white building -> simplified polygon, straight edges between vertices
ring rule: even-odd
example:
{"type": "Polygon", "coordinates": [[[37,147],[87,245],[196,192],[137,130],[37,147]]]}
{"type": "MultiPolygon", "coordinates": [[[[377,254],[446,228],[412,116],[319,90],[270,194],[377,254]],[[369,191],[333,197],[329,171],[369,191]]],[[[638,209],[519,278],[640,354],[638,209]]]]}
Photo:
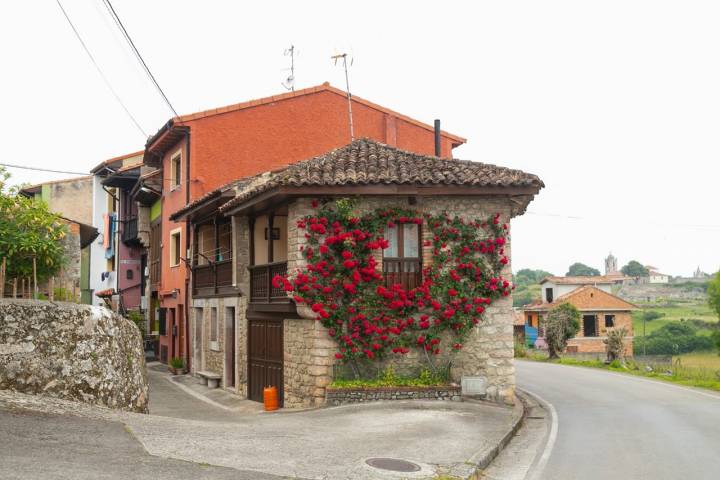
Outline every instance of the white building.
{"type": "Polygon", "coordinates": [[[595,287],[608,293],[612,293],[612,286],[622,282],[622,278],[603,276],[571,276],[563,277],[547,276],[540,282],[542,299],[543,303],[551,303],[557,298],[573,291],[582,286],[590,285],[595,287]]]}
{"type": "Polygon", "coordinates": [[[667,284],[670,280],[670,276],[659,272],[656,267],[650,266],[646,266],[648,273],[648,283],[653,284],[667,284]]]}

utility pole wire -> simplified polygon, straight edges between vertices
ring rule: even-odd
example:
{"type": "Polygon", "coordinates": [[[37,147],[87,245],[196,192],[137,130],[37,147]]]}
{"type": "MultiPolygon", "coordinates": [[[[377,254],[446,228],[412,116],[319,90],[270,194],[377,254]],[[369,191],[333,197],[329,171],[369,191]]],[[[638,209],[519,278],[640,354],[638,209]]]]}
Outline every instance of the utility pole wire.
{"type": "Polygon", "coordinates": [[[128,33],[123,24],[109,0],[103,0],[103,2],[108,10],[108,11],[133,51],[136,57],[141,64],[144,70],[160,94],[167,105],[176,117],[179,116],[164,92],[159,85],[128,33]]]}
{"type": "Polygon", "coordinates": [[[0,166],[14,168],[36,171],[56,173],[76,175],[81,175],[86,176],[90,174],[86,172],[83,173],[79,172],[74,172],[57,170],[41,168],[24,166],[12,164],[4,163],[0,163],[0,166]]]}
{"type": "Polygon", "coordinates": [[[76,37],[80,43],[107,87],[128,116],[143,136],[145,140],[148,136],[135,118],[130,112],[112,86],[85,43],[59,0],[55,0],[61,10],[65,18],[71,27],[76,37]]]}

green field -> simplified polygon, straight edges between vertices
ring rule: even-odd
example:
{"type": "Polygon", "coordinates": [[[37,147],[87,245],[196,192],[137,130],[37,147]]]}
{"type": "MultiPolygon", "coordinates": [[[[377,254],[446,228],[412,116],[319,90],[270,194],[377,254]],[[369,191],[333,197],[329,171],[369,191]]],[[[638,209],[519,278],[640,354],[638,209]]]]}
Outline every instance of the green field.
{"type": "MultiPolygon", "coordinates": [[[[652,304],[637,304],[642,309],[633,312],[633,327],[635,336],[642,336],[643,332],[643,313],[647,311],[654,311],[663,315],[662,317],[646,322],[646,334],[653,332],[669,322],[695,319],[711,323],[718,323],[718,316],[712,311],[706,303],[678,303],[676,305],[670,306],[656,306],[652,304]]],[[[709,335],[712,331],[707,328],[699,328],[698,333],[704,335],[709,335]]]]}

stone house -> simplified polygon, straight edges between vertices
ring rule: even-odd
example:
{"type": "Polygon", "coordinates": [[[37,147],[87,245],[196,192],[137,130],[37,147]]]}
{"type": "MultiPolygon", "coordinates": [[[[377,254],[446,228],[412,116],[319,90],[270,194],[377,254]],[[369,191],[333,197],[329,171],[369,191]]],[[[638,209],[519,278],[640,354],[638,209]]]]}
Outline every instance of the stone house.
{"type": "MultiPolygon", "coordinates": [[[[150,301],[158,306],[159,353],[161,361],[166,362],[174,357],[184,360],[186,366],[192,366],[191,296],[189,258],[187,253],[192,243],[190,226],[180,217],[170,218],[171,214],[213,193],[231,180],[250,176],[285,166],[345,145],[350,139],[347,93],[326,83],[317,86],[171,118],[167,123],[148,139],[142,156],[145,165],[155,167],[160,171],[160,190],[159,227],[153,229],[159,237],[153,249],[151,238],[150,266],[158,269],[157,282],[156,294],[150,301]]],[[[465,143],[464,139],[354,95],[351,100],[354,134],[371,138],[416,152],[451,158],[453,148],[465,143]]],[[[209,228],[204,228],[203,242],[212,242],[209,228]]],[[[220,222],[219,229],[229,228],[220,222]]]]}
{"type": "MultiPolygon", "coordinates": [[[[233,182],[210,193],[171,215],[174,220],[190,222],[192,233],[192,292],[193,372],[210,371],[222,375],[222,387],[253,400],[261,401],[263,386],[277,385],[284,407],[321,406],[325,401],[325,388],[332,380],[337,345],[308,307],[298,307],[283,290],[272,285],[272,277],[295,271],[306,263],[299,250],[306,244],[305,232],[297,227],[297,221],[312,212],[312,199],[357,198],[358,215],[380,207],[399,206],[433,214],[447,213],[471,219],[486,218],[498,213],[503,223],[523,213],[529,203],[544,185],[537,176],[497,166],[412,153],[364,138],[319,156],[277,170],[233,182]]],[[[512,297],[505,297],[489,307],[484,321],[473,331],[460,352],[455,353],[451,375],[456,381],[468,375],[485,377],[488,398],[501,402],[514,401],[513,330],[512,297]]],[[[403,243],[403,249],[401,270],[394,266],[398,259],[379,258],[386,277],[390,271],[403,283],[418,284],[423,265],[433,261],[431,250],[424,242],[431,234],[419,227],[405,233],[403,243]]],[[[509,262],[502,272],[507,279],[512,275],[509,262]]],[[[509,258],[510,244],[504,251],[509,258]]]]}
{"type": "Polygon", "coordinates": [[[51,288],[63,300],[87,303],[91,302],[88,293],[90,278],[90,246],[98,235],[97,229],[92,226],[92,209],[90,200],[92,196],[93,179],[90,175],[62,180],[51,181],[26,187],[20,190],[20,194],[38,201],[46,202],[50,211],[60,216],[60,220],[67,226],[68,234],[63,240],[65,263],[52,281],[45,281],[38,286],[40,293],[50,298],[51,288]]]}
{"type": "Polygon", "coordinates": [[[632,311],[637,309],[636,306],[595,285],[583,285],[559,296],[548,302],[525,306],[523,310],[526,325],[539,329],[541,338],[543,334],[543,320],[551,309],[564,303],[568,303],[575,306],[581,312],[580,330],[576,337],[568,341],[567,353],[601,353],[605,351],[605,346],[603,342],[607,337],[608,331],[619,328],[625,328],[627,332],[626,343],[626,355],[633,356],[633,334],[632,311]]]}

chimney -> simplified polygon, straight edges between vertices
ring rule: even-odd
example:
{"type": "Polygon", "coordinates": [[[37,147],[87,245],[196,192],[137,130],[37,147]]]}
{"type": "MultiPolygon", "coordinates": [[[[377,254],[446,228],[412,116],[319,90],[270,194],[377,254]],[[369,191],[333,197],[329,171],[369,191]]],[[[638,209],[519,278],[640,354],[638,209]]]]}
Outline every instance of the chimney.
{"type": "Polygon", "coordinates": [[[440,157],[441,155],[441,149],[440,120],[435,118],[434,123],[434,128],[435,150],[435,156],[440,157]]]}

